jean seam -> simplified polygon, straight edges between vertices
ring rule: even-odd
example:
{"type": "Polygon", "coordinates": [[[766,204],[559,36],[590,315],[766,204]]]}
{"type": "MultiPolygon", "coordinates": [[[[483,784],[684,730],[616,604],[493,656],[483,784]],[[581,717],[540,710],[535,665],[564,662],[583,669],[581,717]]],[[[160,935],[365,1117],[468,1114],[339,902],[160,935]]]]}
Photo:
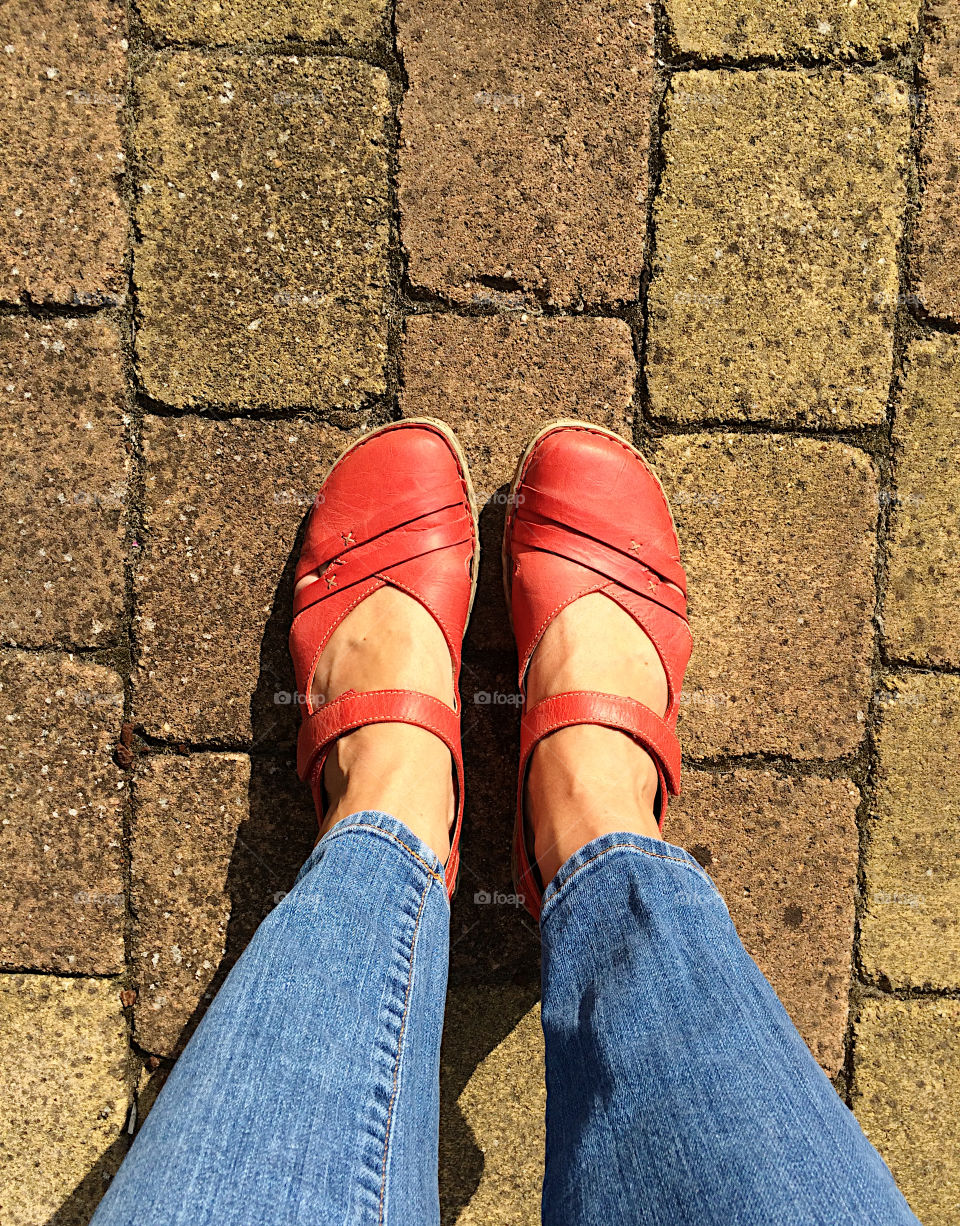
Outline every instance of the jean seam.
{"type": "Polygon", "coordinates": [[[545,910],[552,907],[555,901],[563,895],[567,888],[587,866],[611,852],[617,850],[626,850],[653,858],[676,863],[691,871],[713,889],[717,888],[711,880],[702,870],[684,858],[664,855],[638,846],[631,842],[621,842],[605,847],[580,864],[576,868],[547,901],[540,917],[542,922],[545,910]]]}
{"type": "Polygon", "coordinates": [[[330,841],[346,835],[352,830],[368,830],[389,839],[404,848],[412,857],[418,861],[432,878],[439,883],[443,885],[443,878],[418,852],[396,835],[378,826],[368,823],[351,823],[340,830],[333,829],[325,838],[330,841]]]}
{"type": "MultiPolygon", "coordinates": [[[[401,1023],[397,1041],[397,1052],[394,1064],[392,1088],[387,1114],[384,1143],[378,1218],[379,1226],[383,1226],[387,1178],[389,1149],[394,1107],[398,1089],[399,1073],[414,974],[414,961],[416,944],[422,916],[431,887],[429,880],[425,885],[421,898],[410,943],[409,958],[409,967],[401,1023]]],[[[437,881],[436,874],[431,871],[430,875],[437,881]]],[[[399,844],[403,840],[396,839],[399,844]]]]}

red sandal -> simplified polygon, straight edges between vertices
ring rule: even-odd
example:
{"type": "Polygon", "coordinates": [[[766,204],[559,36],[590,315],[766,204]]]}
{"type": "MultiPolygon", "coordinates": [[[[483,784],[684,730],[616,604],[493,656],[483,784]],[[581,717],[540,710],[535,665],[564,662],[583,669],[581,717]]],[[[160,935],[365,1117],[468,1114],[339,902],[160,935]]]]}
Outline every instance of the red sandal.
{"type": "Polygon", "coordinates": [[[447,745],[454,761],[457,789],[457,812],[445,874],[448,895],[453,895],[459,863],[459,840],[464,804],[463,762],[460,738],[460,710],[426,694],[408,690],[349,691],[314,711],[309,697],[318,659],[336,627],[363,599],[385,586],[394,586],[416,599],[436,620],[448,645],[457,693],[463,638],[476,591],[479,545],[475,496],[464,456],[455,436],[443,423],[429,419],[407,419],[371,432],[347,448],[332,466],[315,501],[296,571],[296,581],[319,570],[321,578],[296,592],[290,644],[304,715],[299,733],[297,770],[301,779],[311,785],[320,825],[324,816],[323,764],[335,739],[364,725],[398,721],[429,729],[447,745]]]}
{"type": "Polygon", "coordinates": [[[603,593],[624,609],[649,636],[659,655],[667,677],[669,701],[663,718],[633,698],[592,692],[569,692],[550,696],[522,715],[518,800],[513,852],[515,882],[531,914],[538,919],[543,887],[528,849],[523,816],[523,794],[527,767],[536,744],[559,728],[579,724],[599,724],[629,733],[653,758],[659,777],[656,816],[661,826],[667,807],[667,794],[679,795],[681,752],[675,731],[683,676],[693,647],[686,615],[686,581],[671,511],[656,474],[636,449],[608,430],[578,421],[557,421],[538,433],[522,455],[511,487],[503,546],[505,592],[518,647],[521,692],[532,655],[547,627],[566,606],[589,593],[603,593]]]}

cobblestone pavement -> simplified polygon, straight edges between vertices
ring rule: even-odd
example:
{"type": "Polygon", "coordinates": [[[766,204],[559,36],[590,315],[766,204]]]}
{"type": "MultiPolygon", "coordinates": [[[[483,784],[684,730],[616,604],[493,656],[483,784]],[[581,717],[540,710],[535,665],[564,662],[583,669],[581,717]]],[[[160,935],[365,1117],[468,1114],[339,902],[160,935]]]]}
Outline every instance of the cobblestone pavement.
{"type": "Polygon", "coordinates": [[[497,570],[506,483],[523,440],[551,417],[580,415],[631,435],[656,461],[675,507],[690,577],[696,646],[682,719],[687,785],[666,832],[706,865],[809,1045],[888,1160],[925,1226],[960,1223],[960,519],[960,0],[665,0],[585,0],[562,11],[506,0],[255,0],[1,0],[0,432],[7,511],[0,522],[0,691],[6,775],[0,917],[0,1186],[3,1226],[85,1223],[183,1043],[257,924],[288,888],[312,841],[313,812],[291,769],[296,714],[285,644],[297,536],[326,463],[358,432],[401,414],[442,416],[461,433],[484,504],[482,592],[467,643],[463,691],[469,795],[444,1054],[441,1182],[445,1223],[534,1224],[543,1144],[537,934],[510,897],[509,854],[518,713],[512,652],[497,570]]]}

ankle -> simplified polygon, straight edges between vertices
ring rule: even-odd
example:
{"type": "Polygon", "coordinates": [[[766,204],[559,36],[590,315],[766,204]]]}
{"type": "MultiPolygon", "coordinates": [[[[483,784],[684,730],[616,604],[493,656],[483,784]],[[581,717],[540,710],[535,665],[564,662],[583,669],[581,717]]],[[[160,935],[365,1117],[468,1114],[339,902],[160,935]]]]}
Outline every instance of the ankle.
{"type": "Polygon", "coordinates": [[[545,739],[533,753],[526,782],[524,808],[529,828],[533,833],[533,850],[543,882],[546,886],[564,862],[588,842],[613,831],[628,831],[659,839],[660,833],[654,813],[659,783],[656,767],[650,756],[625,733],[594,725],[584,725],[561,729],[545,739]]]}
{"type": "Polygon", "coordinates": [[[328,800],[322,828],[323,834],[338,822],[358,812],[374,810],[387,813],[403,823],[433,849],[443,864],[450,852],[450,832],[455,814],[455,792],[449,751],[437,737],[421,728],[403,724],[387,723],[368,725],[339,738],[331,748],[324,769],[324,785],[328,800]]]}

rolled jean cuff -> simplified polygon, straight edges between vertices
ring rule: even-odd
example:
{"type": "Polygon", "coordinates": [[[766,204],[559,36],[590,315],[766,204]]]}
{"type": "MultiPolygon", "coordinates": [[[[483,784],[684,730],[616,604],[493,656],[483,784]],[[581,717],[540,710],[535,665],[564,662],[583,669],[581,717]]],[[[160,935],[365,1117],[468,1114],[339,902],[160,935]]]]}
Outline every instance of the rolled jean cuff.
{"type": "Polygon", "coordinates": [[[436,853],[400,820],[382,811],[369,810],[355,813],[338,822],[319,840],[297,876],[297,883],[313,869],[333,842],[341,839],[357,837],[382,839],[395,845],[400,853],[415,863],[445,886],[444,867],[436,853]]]}
{"type": "Polygon", "coordinates": [[[557,908],[575,899],[578,885],[584,885],[613,856],[641,854],[668,863],[674,863],[694,872],[709,890],[716,894],[716,887],[695,859],[686,851],[661,840],[629,831],[607,833],[585,844],[564,863],[548,886],[543,896],[540,917],[541,926],[557,908]]]}

